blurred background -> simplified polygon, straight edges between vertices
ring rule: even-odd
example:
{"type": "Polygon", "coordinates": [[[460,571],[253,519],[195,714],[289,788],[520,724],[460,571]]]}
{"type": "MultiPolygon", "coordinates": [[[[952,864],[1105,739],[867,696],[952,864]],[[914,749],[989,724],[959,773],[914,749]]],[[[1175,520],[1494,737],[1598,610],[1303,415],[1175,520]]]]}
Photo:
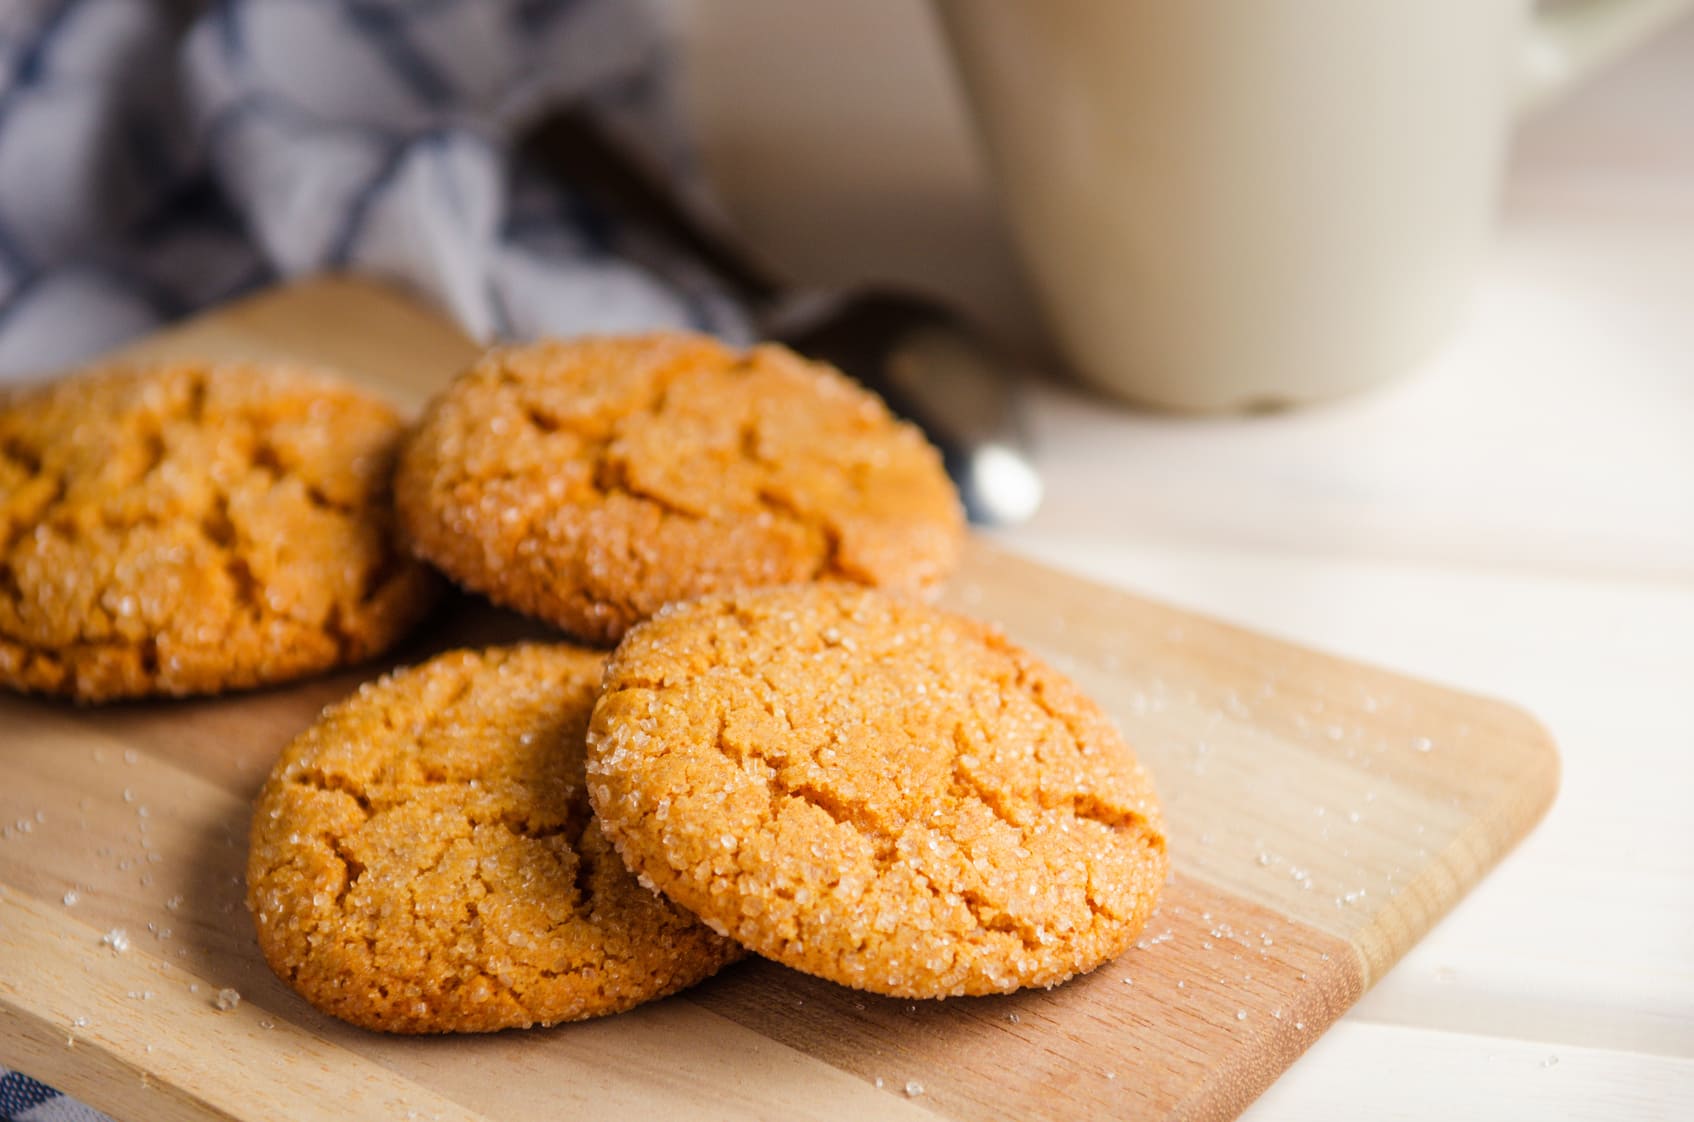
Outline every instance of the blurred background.
{"type": "Polygon", "coordinates": [[[1038,352],[1044,344],[1031,292],[1021,278],[939,27],[929,6],[897,0],[793,6],[774,0],[665,0],[658,9],[680,50],[683,102],[709,181],[736,227],[772,263],[800,280],[829,286],[869,281],[903,281],[943,294],[1022,347],[1038,352]]]}

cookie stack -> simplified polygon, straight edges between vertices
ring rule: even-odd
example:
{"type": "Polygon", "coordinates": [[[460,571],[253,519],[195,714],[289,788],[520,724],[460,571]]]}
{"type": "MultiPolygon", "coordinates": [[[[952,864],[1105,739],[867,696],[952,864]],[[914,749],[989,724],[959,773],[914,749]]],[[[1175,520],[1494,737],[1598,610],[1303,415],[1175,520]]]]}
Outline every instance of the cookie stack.
{"type": "MultiPolygon", "coordinates": [[[[263,407],[231,411],[223,378],[199,367],[126,383],[110,443],[143,451],[74,470],[0,411],[0,471],[35,478],[9,495],[0,600],[0,674],[15,685],[88,699],[254,685],[371,654],[421,614],[432,582],[420,559],[469,590],[560,627],[576,641],[452,652],[361,686],[285,749],[256,804],[247,894],[266,960],[314,1005],[355,1024],[393,1032],[487,1031],[609,1014],[689,986],[749,951],[848,986],[915,999],[1052,986],[1122,953],[1145,925],[1166,875],[1164,831],[1148,779],[1105,715],[1072,684],[988,626],[926,605],[956,565],[965,532],[957,498],[928,442],[842,374],[773,346],[737,352],[703,336],[663,335],[556,342],[492,351],[437,398],[410,432],[348,391],[270,378],[263,407]],[[86,588],[49,582],[42,525],[51,541],[78,534],[104,569],[86,588]],[[218,634],[172,631],[172,608],[197,594],[239,606],[218,634]],[[118,604],[110,620],[53,645],[41,639],[75,596],[118,604]],[[289,637],[314,623],[335,637],[331,658],[280,657],[289,637]],[[195,642],[224,643],[237,673],[187,657],[195,642]],[[184,558],[171,600],[156,575],[173,548],[184,558]],[[87,475],[96,516],[65,500],[87,475]],[[149,602],[128,625],[123,594],[149,602]],[[302,532],[337,517],[356,530],[302,532]]],[[[72,400],[23,426],[86,449],[88,402],[72,400]]]]}

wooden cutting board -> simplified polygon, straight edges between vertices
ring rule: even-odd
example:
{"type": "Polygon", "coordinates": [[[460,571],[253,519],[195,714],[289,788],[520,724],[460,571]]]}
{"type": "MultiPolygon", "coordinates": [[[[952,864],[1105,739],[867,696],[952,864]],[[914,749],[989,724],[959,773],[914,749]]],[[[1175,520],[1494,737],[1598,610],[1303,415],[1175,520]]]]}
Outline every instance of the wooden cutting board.
{"type": "MultiPolygon", "coordinates": [[[[294,687],[214,700],[120,705],[91,711],[4,696],[0,709],[0,1058],[124,1119],[515,1119],[579,1117],[1230,1118],[1248,1104],[1527,832],[1553,800],[1558,760],[1545,730],[1520,710],[1292,646],[1020,561],[978,540],[946,598],[952,608],[995,620],[1081,681],[1115,716],[1154,774],[1168,808],[1176,873],[1140,948],[1056,990],[918,1004],[855,992],[760,961],[744,963],[686,994],[602,1021],[474,1038],[382,1038],[316,1014],[262,964],[240,897],[250,801],[280,748],[326,704],[376,672],[448,645],[514,636],[531,626],[463,599],[435,620],[426,638],[380,664],[294,687]],[[242,995],[237,1008],[217,1008],[223,989],[242,995]]],[[[421,306],[367,283],[328,278],[261,295],[145,341],[131,354],[287,357],[330,364],[414,407],[474,353],[461,334],[421,306]]]]}

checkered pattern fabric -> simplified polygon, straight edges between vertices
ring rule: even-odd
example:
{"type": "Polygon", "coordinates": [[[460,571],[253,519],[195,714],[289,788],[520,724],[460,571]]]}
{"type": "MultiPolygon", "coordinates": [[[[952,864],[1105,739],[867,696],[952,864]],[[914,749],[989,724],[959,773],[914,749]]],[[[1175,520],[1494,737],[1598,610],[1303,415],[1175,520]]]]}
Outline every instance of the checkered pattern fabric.
{"type": "Polygon", "coordinates": [[[642,137],[657,159],[682,172],[681,143],[665,105],[671,67],[652,12],[631,0],[222,0],[191,16],[160,0],[12,0],[0,5],[0,379],[59,369],[199,308],[282,278],[330,269],[382,274],[436,299],[476,338],[679,325],[744,337],[744,316],[707,276],[514,161],[511,139],[540,113],[563,102],[586,102],[614,131],[642,137]]]}

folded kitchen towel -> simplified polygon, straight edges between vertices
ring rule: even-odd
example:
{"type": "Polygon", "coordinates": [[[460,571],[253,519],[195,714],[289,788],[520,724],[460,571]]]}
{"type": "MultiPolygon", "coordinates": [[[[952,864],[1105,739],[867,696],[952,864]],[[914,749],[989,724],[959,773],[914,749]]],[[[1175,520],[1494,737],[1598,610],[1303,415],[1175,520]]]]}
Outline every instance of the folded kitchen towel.
{"type": "Polygon", "coordinates": [[[275,280],[327,269],[352,269],[394,278],[433,298],[477,338],[677,325],[744,339],[747,320],[731,298],[698,270],[514,159],[517,132],[560,103],[580,102],[616,134],[640,138],[657,160],[686,177],[687,163],[666,95],[674,75],[654,11],[630,0],[232,0],[206,5],[164,0],[10,0],[0,6],[0,379],[25,377],[65,367],[198,308],[275,280]]]}

